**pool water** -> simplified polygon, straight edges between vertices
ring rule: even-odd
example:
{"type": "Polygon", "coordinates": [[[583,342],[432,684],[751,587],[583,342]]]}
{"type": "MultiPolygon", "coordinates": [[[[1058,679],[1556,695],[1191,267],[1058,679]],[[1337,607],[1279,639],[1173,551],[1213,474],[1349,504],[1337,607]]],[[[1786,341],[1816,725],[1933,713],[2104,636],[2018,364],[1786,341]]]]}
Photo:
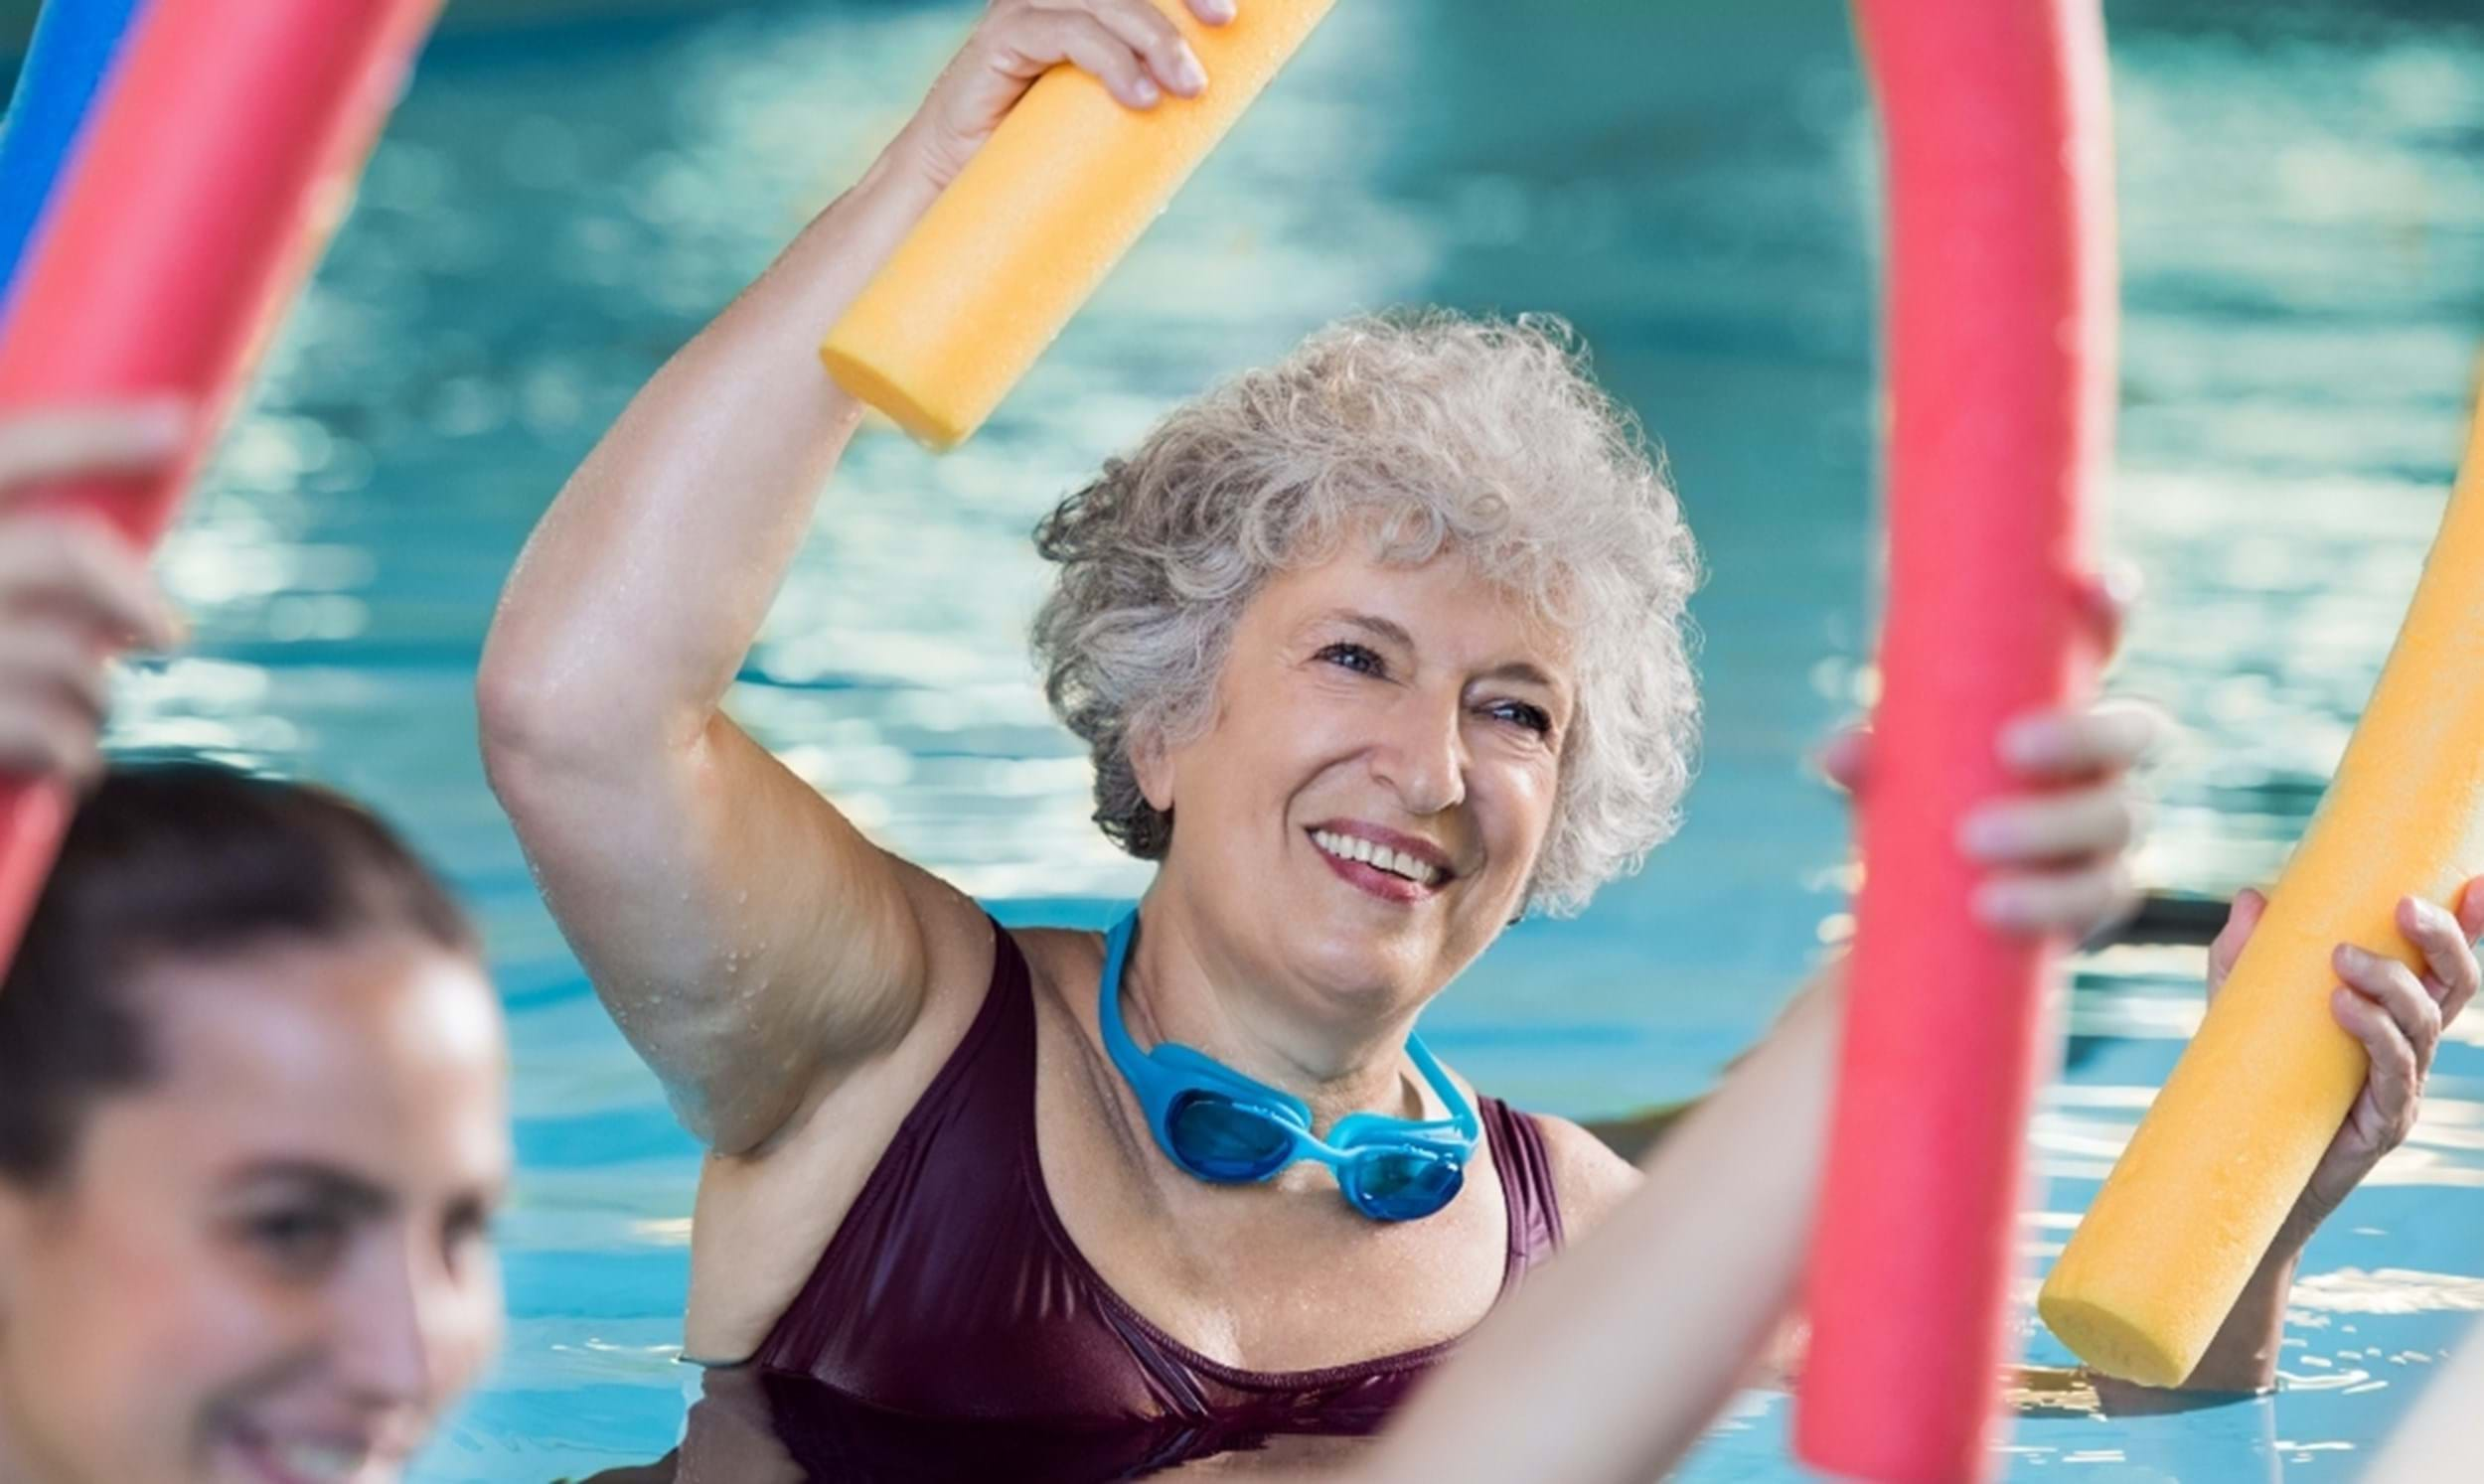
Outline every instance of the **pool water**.
{"type": "MultiPolygon", "coordinates": [[[[1865,693],[1873,529],[1875,170],[1868,112],[1842,12],[1824,0],[1682,6],[1576,0],[1494,6],[1352,0],[1338,14],[978,441],[937,462],[892,435],[858,443],[731,702],[738,717],[884,841],[989,899],[1006,919],[1098,922],[1144,880],[1089,827],[1084,758],[1044,712],[1021,642],[1043,576],[1026,540],[1033,519],[1172,401],[1348,309],[1411,303],[1567,314],[1664,445],[1713,571],[1702,598],[1708,752],[1683,834],[1577,922],[1516,928],[1427,1017],[1431,1040],[1479,1084],[1527,1106],[1588,1116],[1696,1093],[1847,928],[1844,809],[1804,768],[1806,750],[1865,693]]],[[[127,750],[188,749],[322,778],[370,798],[409,828],[483,914],[516,1035],[520,1190],[503,1230],[513,1320],[505,1358],[418,1470],[423,1481],[543,1481],[655,1458],[676,1438],[687,1369],[675,1363],[697,1151],[603,1014],[543,911],[476,763],[469,684],[497,587],[537,514],[631,390],[870,157],[980,7],[966,1],[791,0],[552,29],[444,36],[374,160],[360,205],[275,350],[263,389],[166,552],[164,572],[201,627],[193,651],[128,677],[113,736],[127,750]]],[[[2192,731],[2159,776],[2164,808],[2142,865],[2152,885],[2209,894],[2269,877],[2307,817],[2385,653],[2452,475],[2484,306],[2484,25],[2457,6],[2113,4],[2127,322],[2112,541],[2149,579],[2116,686],[2165,702],[2192,731]]],[[[2484,1022],[2470,1017],[2443,1050],[2422,1128],[2313,1244],[2291,1306],[2279,1394],[2170,1416],[2105,1416],[2038,1329],[2006,1447],[2009,1478],[2239,1480],[2349,1478],[2484,1300],[2484,1022]]],[[[2032,1137],[2044,1184],[2025,1225],[2031,1289],[2197,1019],[2199,952],[2122,949],[2080,964],[2070,1079],[2045,1101],[2032,1137]]],[[[1785,1396],[1750,1392],[1687,1469],[1690,1480],[1786,1479],[1785,1396]]]]}

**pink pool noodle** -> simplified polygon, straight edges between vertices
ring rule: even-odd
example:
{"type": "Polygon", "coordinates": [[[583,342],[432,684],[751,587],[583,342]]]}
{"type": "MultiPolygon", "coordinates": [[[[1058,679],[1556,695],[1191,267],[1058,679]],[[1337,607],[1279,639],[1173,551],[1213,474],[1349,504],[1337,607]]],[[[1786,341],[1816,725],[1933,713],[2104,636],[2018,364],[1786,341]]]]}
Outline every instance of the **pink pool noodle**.
{"type": "Polygon", "coordinates": [[[1980,876],[1954,842],[1969,808],[2012,788],[1995,746],[2007,718],[2070,701],[2087,689],[2097,655],[2084,592],[2088,513],[2106,469],[2114,382],[2114,293],[2105,56],[2098,0],[1857,0],[1858,29],[1884,117],[1892,238],[1889,314],[1891,562],[1870,782],[1861,804],[1864,868],[1834,1118],[1806,1288],[1811,1334],[1794,1424],[1797,1454],[1813,1467],[1852,1478],[1934,1484],[1984,1477],[2016,1262],[2023,1141],[2044,1039],[2040,1031],[2054,949],[1998,936],[1975,922],[1969,901],[1980,876]]]}
{"type": "MultiPolygon", "coordinates": [[[[0,413],[167,392],[196,400],[201,416],[188,453],[158,478],[66,481],[27,496],[34,504],[92,513],[142,549],[159,537],[263,340],[346,207],[355,175],[403,81],[441,0],[151,0],[127,41],[37,236],[0,339],[0,413]]],[[[49,784],[0,787],[0,963],[12,956],[58,846],[73,800],[49,784]]]]}

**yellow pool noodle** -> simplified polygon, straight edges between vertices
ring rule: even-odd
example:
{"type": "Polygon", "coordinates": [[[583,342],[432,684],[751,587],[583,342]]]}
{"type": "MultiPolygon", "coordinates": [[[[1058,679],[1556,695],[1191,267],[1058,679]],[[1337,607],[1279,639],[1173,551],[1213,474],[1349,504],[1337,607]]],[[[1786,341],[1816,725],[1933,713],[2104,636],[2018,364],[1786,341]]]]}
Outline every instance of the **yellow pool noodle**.
{"type": "Polygon", "coordinates": [[[1236,21],[1214,28],[1195,21],[1182,0],[1154,0],[1182,31],[1210,76],[1208,87],[1195,99],[1167,95],[1150,111],[1128,109],[1091,75],[1064,65],[1043,75],[1015,106],[828,335],[821,356],[840,384],[934,448],[954,447],[980,426],[1332,6],[1335,0],[1241,0],[1236,21]]]}
{"type": "Polygon", "coordinates": [[[2484,406],[2480,406],[2463,468],[2403,628],[2323,802],[2228,981],[2041,1289],[2039,1313],[2075,1355],[2104,1374],[2156,1387],[2179,1385],[2193,1372],[2256,1267],[2366,1080],[2367,1055],[2332,1016],[2333,946],[2345,941],[2421,965],[2394,923],[2398,899],[2415,894],[2450,907],[2461,882],[2484,868],[2484,406]]]}

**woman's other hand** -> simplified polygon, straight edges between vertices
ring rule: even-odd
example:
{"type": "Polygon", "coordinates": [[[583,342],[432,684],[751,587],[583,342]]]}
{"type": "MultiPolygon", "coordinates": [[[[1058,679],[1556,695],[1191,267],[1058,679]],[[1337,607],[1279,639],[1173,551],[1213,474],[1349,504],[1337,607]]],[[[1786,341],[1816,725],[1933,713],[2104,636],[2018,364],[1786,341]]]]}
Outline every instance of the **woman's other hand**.
{"type": "MultiPolygon", "coordinates": [[[[2421,957],[2417,968],[2346,943],[2335,947],[2330,963],[2340,982],[2330,997],[2337,1022],[2364,1047],[2371,1065],[2364,1086],[2272,1247],[2295,1251],[2390,1152],[2406,1141],[2414,1126],[2426,1078],[2445,1029],[2474,997],[2484,976],[2473,944],[2484,935],[2484,878],[2466,883],[2455,911],[2410,895],[2397,904],[2396,925],[2421,957]]],[[[2228,923],[2210,949],[2207,991],[2214,1001],[2266,909],[2265,895],[2249,889],[2237,895],[2228,923]]]]}

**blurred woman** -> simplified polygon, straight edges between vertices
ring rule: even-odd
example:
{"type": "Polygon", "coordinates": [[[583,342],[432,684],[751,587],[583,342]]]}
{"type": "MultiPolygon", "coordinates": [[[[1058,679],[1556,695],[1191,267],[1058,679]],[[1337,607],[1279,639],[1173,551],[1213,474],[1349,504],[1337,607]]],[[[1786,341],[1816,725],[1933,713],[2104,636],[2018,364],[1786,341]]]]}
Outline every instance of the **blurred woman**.
{"type": "Polygon", "coordinates": [[[478,1376],[501,1332],[500,1284],[488,1229],[509,1175],[504,1031],[474,934],[437,879],[371,814],[328,792],[199,764],[103,768],[96,750],[106,656],[127,643],[172,644],[179,630],[135,557],[95,525],[7,509],[7,498],[36,479],[151,468],[178,445],[177,410],[112,409],[0,421],[0,771],[18,782],[52,779],[87,789],[0,991],[0,1480],[13,1484],[381,1484],[395,1479],[442,1410],[478,1376]]]}

